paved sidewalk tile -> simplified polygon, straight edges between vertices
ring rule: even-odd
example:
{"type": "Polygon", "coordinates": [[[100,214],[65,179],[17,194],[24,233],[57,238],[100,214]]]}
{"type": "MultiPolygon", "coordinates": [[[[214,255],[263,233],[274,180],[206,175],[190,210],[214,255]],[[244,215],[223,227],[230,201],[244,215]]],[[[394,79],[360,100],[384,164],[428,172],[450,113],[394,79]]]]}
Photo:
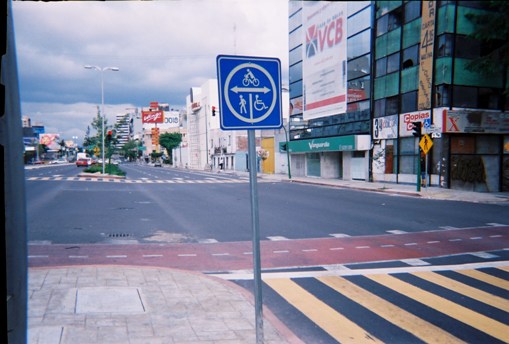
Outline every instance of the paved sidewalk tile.
{"type": "MultiPolygon", "coordinates": [[[[144,343],[256,343],[254,307],[247,294],[235,285],[200,274],[167,269],[107,266],[91,266],[87,267],[36,268],[29,269],[29,291],[28,342],[45,344],[144,343]]],[[[266,319],[264,325],[265,343],[286,343],[287,339],[266,319]]]]}

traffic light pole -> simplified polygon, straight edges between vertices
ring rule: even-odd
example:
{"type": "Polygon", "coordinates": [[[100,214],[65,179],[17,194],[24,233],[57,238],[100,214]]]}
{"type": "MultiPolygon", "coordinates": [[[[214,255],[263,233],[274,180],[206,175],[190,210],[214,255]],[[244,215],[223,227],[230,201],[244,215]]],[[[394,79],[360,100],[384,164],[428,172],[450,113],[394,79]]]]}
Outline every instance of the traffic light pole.
{"type": "Polygon", "coordinates": [[[420,148],[418,144],[417,147],[417,174],[416,187],[416,191],[419,192],[421,191],[421,163],[420,148]]]}

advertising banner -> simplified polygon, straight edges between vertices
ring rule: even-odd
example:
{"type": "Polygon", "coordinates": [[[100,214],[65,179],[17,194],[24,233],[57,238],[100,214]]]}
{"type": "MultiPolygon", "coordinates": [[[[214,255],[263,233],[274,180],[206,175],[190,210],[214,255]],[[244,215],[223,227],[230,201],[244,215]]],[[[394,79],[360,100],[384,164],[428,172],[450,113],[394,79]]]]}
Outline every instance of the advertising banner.
{"type": "Polygon", "coordinates": [[[164,119],[164,116],[163,111],[159,110],[154,111],[150,110],[151,111],[142,111],[142,123],[163,123],[164,119]]]}
{"type": "Polygon", "coordinates": [[[434,30],[435,32],[435,12],[436,8],[435,1],[422,1],[421,39],[420,50],[419,80],[418,97],[418,110],[424,110],[431,109],[431,96],[433,68],[434,30]]]}
{"type": "Polygon", "coordinates": [[[142,112],[142,116],[143,130],[147,130],[155,126],[163,130],[167,129],[176,128],[180,127],[180,115],[178,111],[165,111],[159,110],[157,111],[146,111],[152,113],[156,112],[161,113],[157,115],[157,122],[152,120],[156,115],[150,115],[147,117],[149,121],[144,120],[143,114],[145,111],[142,112]]]}
{"type": "Polygon", "coordinates": [[[373,119],[373,139],[393,139],[397,138],[398,130],[398,115],[392,115],[390,116],[382,117],[373,119]]]}
{"type": "Polygon", "coordinates": [[[501,134],[509,134],[509,112],[497,112],[477,110],[459,109],[454,109],[452,110],[445,110],[442,112],[443,118],[442,128],[444,133],[478,133],[501,134]]]}
{"type": "Polygon", "coordinates": [[[423,133],[425,129],[430,127],[431,123],[431,113],[430,109],[425,111],[418,111],[402,114],[400,116],[400,136],[403,137],[412,136],[413,125],[411,124],[414,122],[422,122],[423,133]]]}
{"type": "Polygon", "coordinates": [[[60,138],[59,134],[54,134],[46,133],[44,134],[40,134],[39,137],[39,143],[46,146],[50,150],[58,150],[61,148],[59,144],[60,140],[60,138]]]}
{"type": "Polygon", "coordinates": [[[347,94],[347,77],[346,72],[347,50],[347,19],[346,2],[317,2],[305,1],[303,5],[303,30],[305,39],[303,53],[303,93],[304,99],[303,118],[307,120],[346,112],[347,94]]]}

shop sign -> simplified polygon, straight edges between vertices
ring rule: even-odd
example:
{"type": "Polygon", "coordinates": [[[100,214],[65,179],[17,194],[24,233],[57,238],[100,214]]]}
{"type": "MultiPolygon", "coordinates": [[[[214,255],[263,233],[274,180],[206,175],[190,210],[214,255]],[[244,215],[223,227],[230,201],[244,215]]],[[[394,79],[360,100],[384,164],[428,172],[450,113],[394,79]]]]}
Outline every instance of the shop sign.
{"type": "Polygon", "coordinates": [[[401,114],[400,117],[400,137],[412,136],[412,129],[413,127],[412,122],[423,122],[423,128],[428,128],[431,124],[431,113],[430,109],[425,111],[417,111],[409,113],[401,114]]]}
{"type": "Polygon", "coordinates": [[[156,111],[142,111],[142,123],[163,123],[164,120],[163,111],[158,110],[156,111]]]}
{"type": "Polygon", "coordinates": [[[393,115],[389,116],[376,118],[373,121],[373,139],[393,139],[397,138],[398,127],[397,122],[398,124],[398,115],[393,115]]]}
{"type": "Polygon", "coordinates": [[[488,111],[459,109],[455,109],[451,110],[443,111],[443,132],[448,133],[487,133],[494,134],[501,133],[505,134],[509,133],[509,112],[488,111]]]}
{"type": "Polygon", "coordinates": [[[351,136],[346,136],[327,138],[319,138],[307,140],[290,141],[289,147],[289,151],[292,153],[321,152],[334,151],[352,151],[356,150],[356,144],[355,135],[349,135],[351,136]]]}

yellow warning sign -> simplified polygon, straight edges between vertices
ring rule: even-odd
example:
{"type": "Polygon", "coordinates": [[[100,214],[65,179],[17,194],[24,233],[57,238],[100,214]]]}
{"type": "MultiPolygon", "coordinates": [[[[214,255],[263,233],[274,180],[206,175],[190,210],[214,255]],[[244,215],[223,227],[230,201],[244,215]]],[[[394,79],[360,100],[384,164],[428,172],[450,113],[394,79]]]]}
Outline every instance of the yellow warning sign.
{"type": "Polygon", "coordinates": [[[431,148],[433,144],[433,142],[429,135],[428,134],[424,134],[421,139],[419,143],[419,145],[422,150],[424,154],[427,154],[431,148]]]}

